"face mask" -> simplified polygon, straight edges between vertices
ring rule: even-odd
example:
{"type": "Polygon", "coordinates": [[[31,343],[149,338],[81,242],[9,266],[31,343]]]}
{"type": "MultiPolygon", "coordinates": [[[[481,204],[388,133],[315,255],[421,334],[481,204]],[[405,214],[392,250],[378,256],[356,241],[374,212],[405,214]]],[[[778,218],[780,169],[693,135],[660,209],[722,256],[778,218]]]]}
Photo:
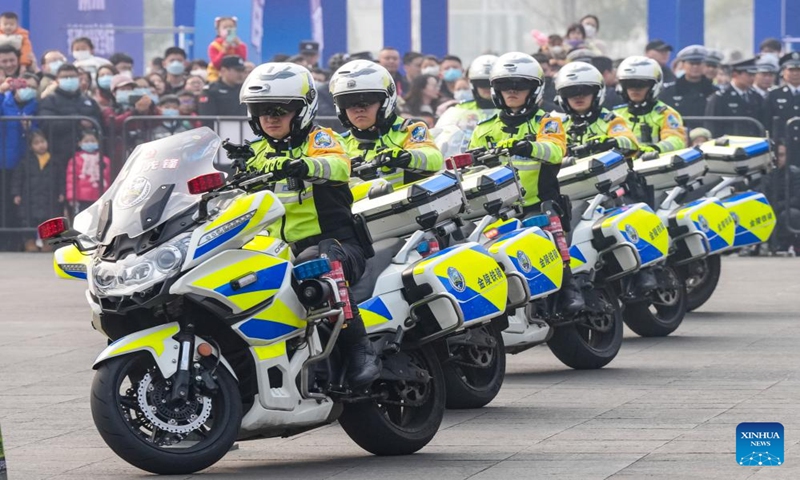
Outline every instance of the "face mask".
{"type": "Polygon", "coordinates": [[[73,51],[72,54],[76,61],[80,61],[89,59],[92,55],[90,51],[88,50],[80,50],[78,51],[73,51]]]}
{"type": "Polygon", "coordinates": [[[133,72],[130,70],[126,70],[124,71],[120,71],[119,74],[130,79],[134,78],[133,77],[133,72]]]}
{"type": "Polygon", "coordinates": [[[131,96],[133,92],[129,90],[123,90],[125,91],[120,91],[116,92],[115,97],[116,101],[120,104],[121,104],[125,105],[129,103],[130,96],[131,96]]]}
{"type": "Polygon", "coordinates": [[[208,74],[207,70],[193,70],[189,73],[193,76],[198,76],[202,78],[203,80],[207,80],[207,74],[208,74]]]}
{"type": "Polygon", "coordinates": [[[134,90],[134,95],[149,96],[155,105],[158,103],[159,98],[158,94],[154,93],[148,88],[138,88],[134,90]]]}
{"type": "Polygon", "coordinates": [[[174,75],[179,75],[183,74],[185,70],[185,66],[183,62],[179,61],[172,61],[167,65],[166,70],[169,74],[174,75]]]}
{"type": "Polygon", "coordinates": [[[560,45],[556,45],[549,48],[550,53],[555,57],[557,57],[563,55],[564,51],[564,47],[560,45]]]}
{"type": "Polygon", "coordinates": [[[583,24],[583,25],[585,32],[587,38],[591,38],[595,36],[597,31],[594,25],[590,24],[583,24]]]}
{"type": "Polygon", "coordinates": [[[97,83],[100,88],[107,90],[110,88],[112,79],[114,77],[111,75],[104,75],[97,78],[97,83]]]}
{"type": "Polygon", "coordinates": [[[435,65],[433,66],[426,67],[422,69],[421,70],[421,74],[428,75],[438,76],[440,71],[439,66],[435,65]]]}
{"type": "Polygon", "coordinates": [[[473,94],[471,90],[456,90],[454,93],[454,99],[460,102],[464,102],[473,100],[473,94]]]}
{"type": "Polygon", "coordinates": [[[584,41],[580,39],[570,39],[572,40],[567,40],[567,43],[573,48],[577,47],[577,46],[582,44],[584,41]]]}
{"type": "Polygon", "coordinates": [[[80,85],[80,79],[77,77],[73,77],[71,78],[64,78],[58,79],[59,90],[60,89],[66,92],[75,92],[79,89],[80,85]]]}
{"type": "Polygon", "coordinates": [[[161,110],[162,115],[172,117],[177,116],[179,115],[179,111],[178,109],[170,108],[165,108],[161,110]]]}
{"type": "Polygon", "coordinates": [[[30,87],[26,87],[17,90],[17,94],[20,101],[24,102],[28,102],[36,97],[36,90],[30,87]]]}
{"type": "Polygon", "coordinates": [[[444,71],[443,79],[447,82],[454,82],[462,77],[463,73],[460,69],[456,68],[451,68],[444,71]]]}
{"type": "Polygon", "coordinates": [[[80,148],[84,151],[90,153],[96,152],[99,148],[99,144],[95,142],[85,142],[80,144],[80,148]]]}
{"type": "Polygon", "coordinates": [[[55,75],[60,67],[64,64],[64,62],[60,60],[56,60],[48,63],[48,66],[50,70],[51,74],[55,75]]]}

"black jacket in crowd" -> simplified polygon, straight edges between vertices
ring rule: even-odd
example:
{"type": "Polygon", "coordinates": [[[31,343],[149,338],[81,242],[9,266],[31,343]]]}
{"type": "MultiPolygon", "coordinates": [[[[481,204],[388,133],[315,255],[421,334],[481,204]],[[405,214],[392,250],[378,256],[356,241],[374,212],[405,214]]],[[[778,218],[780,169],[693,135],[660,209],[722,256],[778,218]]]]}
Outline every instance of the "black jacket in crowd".
{"type": "Polygon", "coordinates": [[[35,227],[45,220],[63,215],[64,205],[58,202],[58,197],[65,194],[66,184],[66,173],[65,167],[54,159],[51,149],[51,158],[44,168],[40,168],[37,156],[30,151],[26,157],[22,159],[13,173],[11,191],[11,197],[21,196],[20,216],[22,226],[35,227]]]}
{"type": "MultiPolygon", "coordinates": [[[[737,116],[749,117],[759,121],[766,126],[764,110],[764,98],[751,88],[744,95],[739,94],[732,86],[723,91],[718,91],[708,99],[705,115],[710,116],[732,117],[737,116]]],[[[751,136],[761,135],[756,126],[748,122],[716,122],[711,125],[712,135],[717,136],[725,134],[751,136]]]]}
{"type": "Polygon", "coordinates": [[[683,117],[690,116],[705,116],[707,98],[715,93],[717,89],[710,80],[703,76],[699,82],[689,82],[685,77],[681,77],[676,80],[675,84],[665,89],[658,98],[676,110],[683,117]]]}
{"type": "Polygon", "coordinates": [[[199,101],[199,115],[204,116],[247,116],[247,110],[245,106],[239,103],[239,97],[241,85],[230,86],[220,80],[206,86],[200,96],[199,101]]]}
{"type": "MultiPolygon", "coordinates": [[[[781,139],[786,137],[786,122],[790,119],[796,116],[800,116],[800,92],[795,96],[789,86],[783,86],[771,90],[768,94],[765,103],[765,126],[772,132],[772,138],[781,139]]],[[[798,123],[793,127],[796,133],[800,127],[800,123],[798,123]]]]}
{"type": "MultiPolygon", "coordinates": [[[[79,92],[71,93],[56,89],[53,93],[41,100],[39,107],[39,116],[85,116],[94,119],[97,125],[93,125],[92,129],[96,129],[98,124],[102,133],[102,117],[100,108],[94,99],[88,97],[79,92]]],[[[57,161],[65,165],[66,160],[74,154],[81,131],[85,129],[79,121],[69,119],[65,120],[44,120],[40,122],[40,127],[48,137],[49,149],[57,161]]]]}

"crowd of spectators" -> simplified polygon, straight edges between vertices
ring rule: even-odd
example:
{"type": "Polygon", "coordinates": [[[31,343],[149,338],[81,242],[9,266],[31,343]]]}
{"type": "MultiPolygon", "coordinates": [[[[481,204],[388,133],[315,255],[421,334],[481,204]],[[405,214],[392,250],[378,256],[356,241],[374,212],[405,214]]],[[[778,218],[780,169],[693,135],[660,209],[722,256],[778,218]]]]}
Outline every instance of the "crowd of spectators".
{"type": "MultiPolygon", "coordinates": [[[[106,59],[96,55],[92,40],[84,37],[74,39],[68,52],[49,50],[36,55],[32,41],[14,13],[5,12],[0,17],[0,230],[23,230],[60,213],[75,214],[98,199],[129,152],[139,143],[164,137],[209,123],[203,116],[245,117],[246,109],[239,104],[239,88],[255,65],[247,60],[247,46],[237,35],[236,17],[217,17],[214,27],[217,34],[203,58],[190,59],[182,48],[173,46],[145,66],[145,76],[134,76],[134,58],[121,51],[106,59]]],[[[750,116],[770,128],[772,116],[785,117],[800,107],[800,97],[787,105],[789,112],[770,110],[768,96],[778,89],[782,46],[778,40],[767,39],[755,58],[726,65],[722,53],[696,45],[682,49],[670,63],[672,47],[659,39],[648,42],[643,53],[663,66],[664,88],[660,98],[685,116],[750,116]],[[731,108],[730,95],[741,95],[740,108],[731,108]]],[[[373,56],[372,52],[336,53],[323,66],[318,43],[303,40],[294,55],[275,55],[270,61],[289,61],[309,67],[318,85],[320,121],[335,120],[335,106],[326,86],[333,72],[350,59],[370,59],[383,65],[396,80],[401,115],[424,120],[430,127],[451,106],[473,98],[467,74],[468,66],[456,55],[436,56],[414,51],[402,52],[387,45],[373,56]]],[[[543,67],[545,77],[544,110],[558,110],[553,79],[565,63],[578,60],[590,62],[602,72],[606,84],[605,105],[609,109],[623,102],[617,91],[616,69],[621,60],[606,56],[599,17],[588,14],[567,28],[563,35],[532,32],[539,48],[533,55],[543,67]]],[[[46,247],[28,234],[0,236],[0,249],[39,250],[46,247]]],[[[793,97],[800,89],[800,59],[783,70],[783,83],[793,97]]],[[[716,125],[702,125],[714,131],[708,135],[725,133],[716,125]]]]}

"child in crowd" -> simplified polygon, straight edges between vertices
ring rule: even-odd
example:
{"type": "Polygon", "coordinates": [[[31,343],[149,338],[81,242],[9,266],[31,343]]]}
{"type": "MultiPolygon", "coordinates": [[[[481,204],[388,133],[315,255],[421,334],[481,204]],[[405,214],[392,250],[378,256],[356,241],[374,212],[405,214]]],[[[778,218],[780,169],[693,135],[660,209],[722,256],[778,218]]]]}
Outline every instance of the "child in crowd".
{"type": "MultiPolygon", "coordinates": [[[[14,204],[20,207],[21,224],[26,227],[36,227],[45,220],[63,215],[64,211],[65,189],[63,164],[59,165],[52,159],[47,139],[41,131],[35,130],[28,135],[29,155],[22,161],[14,171],[11,192],[14,204]]],[[[41,239],[30,237],[24,241],[25,251],[51,251],[51,247],[43,243],[41,239]]]]}
{"type": "Polygon", "coordinates": [[[209,83],[217,81],[219,77],[219,70],[224,57],[230,55],[235,55],[245,59],[247,58],[247,46],[237,36],[236,28],[237,26],[237,17],[217,17],[215,20],[215,28],[218,34],[217,38],[209,45],[208,50],[209,60],[207,80],[209,83]]]}
{"type": "Polygon", "coordinates": [[[177,95],[164,95],[159,102],[159,110],[164,119],[162,122],[154,127],[151,132],[151,140],[156,140],[174,135],[174,134],[186,131],[190,129],[192,125],[186,125],[184,121],[168,119],[171,117],[176,117],[180,115],[180,101],[177,95]]]}
{"type": "Polygon", "coordinates": [[[12,12],[5,12],[0,15],[0,45],[11,44],[20,54],[19,62],[23,70],[34,71],[35,57],[29,36],[29,32],[25,29],[19,26],[19,19],[16,13],[12,12]]]}
{"type": "Polygon", "coordinates": [[[73,157],[68,161],[66,171],[66,198],[72,213],[76,215],[93,204],[109,186],[111,181],[111,166],[109,157],[100,155],[98,137],[94,131],[87,130],[82,133],[78,143],[78,149],[73,157]]]}

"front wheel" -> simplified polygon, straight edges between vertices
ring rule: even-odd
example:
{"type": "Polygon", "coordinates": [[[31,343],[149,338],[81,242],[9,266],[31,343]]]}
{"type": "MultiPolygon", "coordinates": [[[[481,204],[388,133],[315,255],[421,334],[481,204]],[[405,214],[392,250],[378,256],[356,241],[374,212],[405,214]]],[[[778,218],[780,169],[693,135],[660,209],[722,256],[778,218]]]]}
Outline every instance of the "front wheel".
{"type": "Polygon", "coordinates": [[[373,384],[372,391],[383,395],[380,400],[365,403],[345,404],[343,412],[339,419],[340,424],[351,439],[364,449],[376,455],[404,455],[414,453],[428,444],[437,432],[445,411],[445,387],[441,365],[431,346],[427,345],[418,349],[401,352],[400,355],[407,355],[413,366],[427,373],[427,380],[421,377],[420,382],[379,380],[373,384]]]}
{"type": "Polygon", "coordinates": [[[234,379],[223,366],[211,371],[218,388],[213,392],[191,385],[189,399],[176,403],[169,398],[173,377],[166,379],[162,377],[151,355],[140,353],[114,358],[104,363],[96,371],[91,390],[91,410],[95,425],[106,444],[121,458],[132,465],[155,474],[190,474],[213,465],[227,453],[237,438],[242,416],[242,407],[238,387],[234,379]]]}
{"type": "Polygon", "coordinates": [[[443,367],[447,396],[446,407],[452,409],[463,409],[480,408],[491,402],[497,395],[503,383],[506,368],[505,347],[501,331],[494,324],[490,323],[469,332],[474,340],[459,341],[463,335],[448,338],[448,346],[452,357],[443,367]]]}
{"type": "Polygon", "coordinates": [[[601,368],[611,362],[617,354],[621,346],[623,335],[623,327],[618,296],[610,286],[596,286],[589,291],[585,291],[586,310],[580,313],[577,323],[554,328],[553,337],[546,343],[555,356],[566,365],[575,369],[596,369],[601,368]]]}
{"type": "Polygon", "coordinates": [[[630,329],[637,334],[644,337],[662,337],[667,336],[677,329],[684,319],[687,309],[687,298],[686,285],[674,269],[668,266],[664,266],[657,273],[659,280],[657,289],[650,293],[645,300],[634,302],[627,304],[623,314],[623,319],[630,329]]]}
{"type": "Polygon", "coordinates": [[[721,270],[721,259],[720,255],[710,255],[700,260],[690,263],[683,267],[681,272],[685,282],[687,290],[687,311],[694,311],[708,301],[715,290],[719,281],[721,270]]]}

